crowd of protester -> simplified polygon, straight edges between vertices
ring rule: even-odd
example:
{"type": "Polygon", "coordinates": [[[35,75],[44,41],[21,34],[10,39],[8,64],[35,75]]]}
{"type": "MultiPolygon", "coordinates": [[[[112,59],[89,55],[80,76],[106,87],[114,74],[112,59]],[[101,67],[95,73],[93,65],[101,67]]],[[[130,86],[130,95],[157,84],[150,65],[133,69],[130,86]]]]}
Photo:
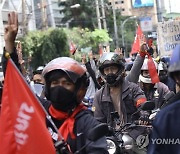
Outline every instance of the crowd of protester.
{"type": "MultiPolygon", "coordinates": [[[[178,44],[173,52],[170,63],[166,63],[163,59],[156,60],[153,56],[153,49],[148,47],[147,43],[143,42],[140,50],[131,63],[127,62],[122,52],[117,49],[111,52],[106,52],[96,60],[92,51],[87,55],[82,55],[82,61],[78,62],[69,57],[58,57],[49,62],[46,66],[40,66],[34,71],[32,77],[28,76],[27,70],[25,68],[22,54],[23,50],[20,42],[14,48],[18,27],[17,16],[15,12],[10,12],[8,18],[8,25],[5,29],[5,46],[2,58],[3,70],[5,74],[8,59],[7,52],[29,84],[31,89],[36,93],[38,98],[46,110],[52,117],[54,123],[69,145],[72,152],[76,151],[89,142],[87,135],[89,130],[101,123],[106,123],[113,128],[120,127],[127,123],[133,122],[133,120],[138,120],[140,125],[148,125],[150,113],[146,111],[141,111],[132,119],[133,113],[137,112],[141,106],[147,101],[153,101],[155,104],[155,109],[161,108],[166,102],[166,96],[173,91],[174,95],[167,106],[162,109],[153,123],[153,128],[151,136],[153,139],[158,138],[176,138],[180,137],[179,132],[180,125],[179,114],[179,110],[180,104],[179,100],[180,72],[180,47],[178,44]],[[113,122],[111,116],[113,112],[117,112],[119,117],[119,124],[113,122]],[[66,131],[65,124],[70,128],[66,131]],[[83,133],[78,137],[76,133],[83,133]],[[42,86],[35,86],[39,84],[42,86]],[[73,122],[69,120],[71,118],[73,122]]],[[[100,154],[107,153],[107,144],[104,136],[95,142],[87,146],[82,153],[98,153],[100,154]]],[[[169,152],[177,153],[180,149],[180,145],[156,145],[151,143],[147,151],[141,151],[147,153],[171,153],[169,152]]],[[[48,121],[47,128],[51,132],[54,143],[57,141],[56,132],[48,121]]],[[[1,89],[3,88],[3,84],[1,84],[1,89]]]]}

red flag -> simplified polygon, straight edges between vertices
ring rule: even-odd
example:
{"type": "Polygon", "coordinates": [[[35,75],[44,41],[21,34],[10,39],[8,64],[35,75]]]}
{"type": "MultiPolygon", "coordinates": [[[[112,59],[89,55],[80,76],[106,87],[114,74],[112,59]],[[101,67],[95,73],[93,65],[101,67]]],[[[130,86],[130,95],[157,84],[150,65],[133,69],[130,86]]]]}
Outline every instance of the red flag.
{"type": "Polygon", "coordinates": [[[152,83],[154,84],[160,82],[156,67],[152,58],[149,54],[148,56],[148,66],[149,74],[151,78],[152,83]]]}
{"type": "Polygon", "coordinates": [[[74,43],[72,42],[70,42],[70,52],[73,56],[74,55],[77,49],[74,43]]]}
{"type": "Polygon", "coordinates": [[[138,53],[140,51],[140,47],[142,42],[146,42],[145,37],[142,31],[140,26],[138,24],[138,27],[136,33],[135,39],[133,45],[132,44],[131,54],[138,53]]]}
{"type": "Polygon", "coordinates": [[[0,119],[0,153],[3,154],[55,154],[55,150],[51,136],[46,127],[45,120],[46,115],[36,97],[30,89],[18,70],[15,66],[11,59],[8,62],[5,79],[2,98],[2,105],[0,119]]]}
{"type": "Polygon", "coordinates": [[[99,56],[101,57],[103,54],[103,47],[101,46],[99,46],[99,56]]]}
{"type": "Polygon", "coordinates": [[[148,39],[147,43],[149,48],[152,47],[153,43],[153,39],[149,38],[151,39],[148,39]]]}

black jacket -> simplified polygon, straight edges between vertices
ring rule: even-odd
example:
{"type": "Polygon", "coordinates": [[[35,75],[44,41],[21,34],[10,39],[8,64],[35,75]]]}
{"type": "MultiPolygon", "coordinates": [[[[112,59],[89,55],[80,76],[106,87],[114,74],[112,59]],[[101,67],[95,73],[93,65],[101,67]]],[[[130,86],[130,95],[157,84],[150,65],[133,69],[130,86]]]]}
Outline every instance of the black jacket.
{"type": "MultiPolygon", "coordinates": [[[[95,142],[92,142],[87,139],[87,137],[88,131],[95,127],[95,126],[99,124],[99,122],[97,122],[93,116],[91,111],[88,110],[84,110],[82,111],[76,115],[75,120],[74,134],[76,135],[76,139],[72,139],[69,135],[67,141],[73,153],[78,150],[89,142],[91,142],[85,149],[80,152],[80,154],[108,154],[106,149],[107,147],[107,145],[105,137],[101,138],[95,142]]],[[[47,125],[48,129],[49,130],[54,141],[54,142],[57,141],[57,134],[53,127],[52,126],[49,121],[47,121],[47,125]]],[[[50,107],[50,102],[48,101],[41,100],[42,103],[46,110],[48,111],[49,105],[50,107]]],[[[58,129],[59,129],[63,122],[52,118],[53,121],[58,129]]]]}
{"type": "MultiPolygon", "coordinates": [[[[125,79],[123,82],[122,86],[122,90],[121,107],[124,114],[125,119],[125,123],[127,122],[131,122],[131,115],[137,111],[136,103],[138,99],[142,98],[146,98],[145,97],[144,93],[137,84],[130,82],[125,79]]],[[[94,115],[98,121],[100,121],[106,123],[111,124],[111,113],[115,111],[115,109],[113,105],[109,90],[109,86],[107,84],[98,91],[97,92],[94,98],[94,104],[93,102],[94,110],[94,115]]]]}

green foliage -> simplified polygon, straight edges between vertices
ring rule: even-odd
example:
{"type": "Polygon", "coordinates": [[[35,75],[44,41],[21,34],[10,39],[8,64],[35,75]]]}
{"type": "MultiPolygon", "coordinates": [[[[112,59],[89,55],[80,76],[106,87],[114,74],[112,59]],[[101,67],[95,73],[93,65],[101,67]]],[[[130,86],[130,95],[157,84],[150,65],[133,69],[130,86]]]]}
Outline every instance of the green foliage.
{"type": "Polygon", "coordinates": [[[102,30],[96,29],[92,31],[87,28],[85,29],[77,28],[78,27],[71,29],[60,29],[58,28],[54,29],[50,29],[46,31],[37,31],[29,32],[22,40],[23,53],[24,57],[28,57],[31,56],[32,58],[31,64],[30,64],[33,68],[37,68],[38,66],[43,65],[47,63],[51,60],[57,57],[65,56],[69,56],[69,42],[72,42],[71,41],[77,46],[78,50],[73,58],[77,60],[81,60],[81,55],[84,50],[82,49],[91,48],[92,48],[93,52],[97,54],[99,44],[105,44],[112,40],[111,39],[108,34],[106,30],[102,30]]]}
{"type": "Polygon", "coordinates": [[[51,60],[57,57],[62,56],[68,56],[69,54],[69,50],[67,42],[67,37],[63,30],[61,29],[50,29],[47,31],[39,31],[29,32],[23,39],[23,53],[25,57],[27,57],[31,56],[32,58],[31,66],[34,68],[36,68],[41,65],[43,65],[47,63],[51,60]]]}
{"type": "Polygon", "coordinates": [[[96,29],[92,32],[92,36],[91,37],[95,44],[95,46],[98,46],[100,44],[106,43],[110,41],[112,41],[112,40],[109,36],[108,32],[106,30],[102,29],[96,29]]]}
{"type": "Polygon", "coordinates": [[[109,35],[106,30],[101,29],[103,30],[96,29],[93,31],[91,31],[87,28],[85,29],[77,28],[78,27],[71,29],[65,29],[66,34],[67,32],[68,39],[69,41],[73,41],[77,46],[80,52],[80,49],[84,48],[91,47],[94,53],[97,53],[98,48],[99,44],[106,44],[110,41],[112,40],[109,36],[109,35]]]}
{"type": "MultiPolygon", "coordinates": [[[[91,30],[95,30],[97,27],[97,19],[95,1],[93,0],[66,0],[66,2],[60,3],[60,0],[59,2],[59,6],[64,7],[63,11],[64,15],[63,22],[66,23],[67,21],[71,21],[69,24],[71,28],[74,27],[80,27],[84,29],[86,32],[86,28],[90,29],[91,30]],[[75,4],[80,4],[80,7],[73,9],[69,7],[75,4]]],[[[114,27],[113,14],[112,7],[109,2],[108,0],[104,0],[105,11],[107,26],[108,31],[109,35],[112,39],[113,40],[109,42],[110,44],[111,50],[113,51],[115,47],[115,42],[114,27]]],[[[134,39],[136,29],[136,25],[134,21],[134,20],[131,19],[125,24],[124,29],[125,47],[127,51],[130,51],[130,49],[134,39]]],[[[119,40],[119,44],[120,48],[122,45],[122,41],[121,22],[122,22],[127,18],[129,18],[129,16],[121,16],[121,11],[120,9],[116,9],[116,14],[117,28],[119,40]]],[[[80,42],[77,43],[79,43],[81,47],[86,47],[88,42],[88,44],[93,44],[91,39],[86,39],[84,42],[85,45],[81,45],[84,44],[80,42]],[[91,41],[89,42],[86,41],[91,41]]],[[[83,38],[89,37],[87,32],[86,34],[83,33],[84,37],[83,35],[83,38]]],[[[100,0],[98,4],[101,4],[100,0]]],[[[100,8],[100,14],[101,12],[101,6],[100,8]]],[[[96,46],[98,45],[93,45],[96,46]]]]}

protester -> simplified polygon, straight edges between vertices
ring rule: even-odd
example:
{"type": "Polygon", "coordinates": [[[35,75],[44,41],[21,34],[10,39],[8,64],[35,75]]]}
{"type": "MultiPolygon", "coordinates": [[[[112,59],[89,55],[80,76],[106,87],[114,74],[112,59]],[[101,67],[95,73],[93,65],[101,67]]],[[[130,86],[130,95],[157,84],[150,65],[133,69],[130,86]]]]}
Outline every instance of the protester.
{"type": "Polygon", "coordinates": [[[176,90],[176,86],[174,85],[176,85],[174,81],[168,74],[168,68],[166,64],[167,63],[162,62],[161,60],[158,65],[159,78],[161,82],[168,86],[169,90],[174,92],[175,94],[176,90]]]}
{"type": "MultiPolygon", "coordinates": [[[[138,83],[139,79],[139,76],[141,72],[141,68],[143,64],[145,57],[148,53],[148,49],[147,51],[146,48],[147,47],[146,43],[142,43],[141,47],[140,45],[140,50],[136,55],[135,60],[134,58],[133,64],[126,77],[126,78],[129,82],[138,83]]],[[[124,59],[123,62],[125,63],[124,59]]],[[[123,56],[122,58],[124,58],[123,56]]]]}
{"type": "MultiPolygon", "coordinates": [[[[99,70],[101,73],[106,82],[104,86],[97,92],[94,98],[94,115],[99,121],[110,124],[112,123],[111,118],[111,112],[117,111],[118,112],[121,124],[122,125],[128,122],[131,122],[131,115],[135,112],[136,112],[138,107],[146,101],[146,99],[144,93],[137,84],[128,81],[126,76],[126,79],[125,76],[125,67],[124,63],[122,59],[119,55],[115,53],[110,52],[108,53],[104,53],[100,59],[99,60],[99,70]]],[[[142,119],[146,117],[146,115],[142,113],[141,117],[142,119]]]]}
{"type": "Polygon", "coordinates": [[[89,78],[90,83],[85,96],[86,98],[90,98],[93,99],[94,97],[94,95],[97,89],[101,89],[99,88],[101,87],[97,81],[96,74],[97,74],[97,70],[95,62],[93,58],[93,54],[91,50],[90,53],[88,55],[89,60],[88,61],[86,55],[83,55],[82,58],[82,64],[86,67],[89,78]]]}
{"type": "MultiPolygon", "coordinates": [[[[145,58],[143,65],[141,68],[141,73],[139,77],[140,82],[140,86],[141,88],[145,93],[147,100],[154,101],[155,103],[155,108],[159,108],[163,105],[164,101],[164,96],[168,94],[170,91],[168,87],[163,83],[158,80],[157,83],[153,83],[152,80],[152,78],[150,75],[148,63],[149,58],[145,58]]],[[[157,63],[153,60],[152,62],[153,62],[155,66],[154,71],[156,71],[156,73],[153,77],[155,77],[157,75],[158,78],[158,67],[157,63]]]]}
{"type": "Polygon", "coordinates": [[[33,72],[33,76],[32,80],[34,83],[43,84],[44,84],[45,80],[44,82],[44,79],[42,75],[42,72],[44,68],[44,66],[40,66],[34,71],[33,72]]]}
{"type": "Polygon", "coordinates": [[[155,153],[162,154],[171,154],[169,153],[175,154],[179,154],[180,148],[180,130],[179,132],[180,126],[180,118],[179,120],[180,112],[180,63],[180,44],[178,44],[173,51],[171,58],[170,63],[168,70],[168,71],[170,75],[176,83],[177,87],[177,94],[169,100],[169,105],[160,111],[153,123],[153,129],[150,140],[150,144],[148,150],[148,154],[157,154],[155,153]]]}
{"type": "MultiPolygon", "coordinates": [[[[72,151],[74,152],[79,149],[84,145],[88,143],[87,135],[88,131],[94,127],[98,124],[96,120],[90,114],[81,102],[86,92],[88,84],[86,73],[82,66],[72,59],[67,57],[60,57],[62,58],[57,58],[53,60],[45,67],[43,71],[43,75],[45,79],[46,84],[45,93],[46,98],[51,101],[52,104],[48,103],[49,107],[47,109],[52,117],[57,127],[62,131],[61,133],[66,135],[65,139],[67,139],[67,141],[70,145],[72,151]],[[69,130],[71,135],[65,134],[67,127],[64,126],[67,124],[74,127],[74,131],[71,129],[69,130]],[[70,125],[70,121],[74,119],[75,120],[74,125],[70,125]],[[74,135],[81,133],[81,136],[74,135]]],[[[97,141],[91,144],[85,148],[82,153],[106,153],[106,143],[105,138],[102,138],[97,141]]],[[[51,127],[48,126],[48,129],[55,134],[51,127]]],[[[52,138],[55,140],[56,138],[52,138]]]]}
{"type": "Polygon", "coordinates": [[[96,93],[97,89],[100,89],[100,83],[99,85],[96,75],[97,77],[97,70],[95,60],[92,58],[94,57],[92,52],[91,50],[88,54],[88,61],[86,55],[82,55],[82,62],[83,66],[87,69],[87,75],[89,79],[89,85],[83,100],[83,102],[88,108],[88,109],[92,110],[92,105],[95,93],[96,93]]]}
{"type": "Polygon", "coordinates": [[[27,74],[24,63],[26,62],[23,60],[22,51],[22,45],[20,41],[18,41],[16,47],[18,58],[18,63],[20,64],[21,70],[22,73],[25,78],[27,74]]]}
{"type": "MultiPolygon", "coordinates": [[[[50,115],[53,121],[59,132],[63,137],[68,144],[70,148],[73,153],[78,150],[82,147],[87,144],[87,145],[80,153],[84,154],[85,153],[100,154],[107,153],[107,144],[104,136],[96,141],[89,144],[90,141],[87,136],[88,132],[93,128],[99,124],[91,114],[81,102],[87,90],[88,82],[86,74],[86,70],[76,61],[71,58],[67,57],[61,57],[53,60],[47,64],[43,71],[43,75],[45,79],[45,95],[48,100],[40,99],[43,106],[50,115]]],[[[2,58],[3,60],[4,73],[6,69],[7,60],[5,57],[10,54],[10,57],[14,60],[15,64],[19,67],[19,65],[16,51],[14,47],[14,42],[17,34],[18,28],[18,21],[17,15],[14,11],[8,14],[8,24],[5,30],[5,50],[2,58]]],[[[54,142],[58,141],[58,135],[51,123],[47,119],[47,127],[51,135],[54,142]]]]}
{"type": "MultiPolygon", "coordinates": [[[[122,111],[120,110],[126,111],[124,120],[126,120],[121,123],[125,123],[131,121],[131,116],[137,109],[140,105],[146,101],[146,99],[144,93],[140,88],[140,87],[133,83],[137,83],[139,79],[139,76],[141,72],[141,68],[145,57],[148,53],[146,50],[147,45],[144,43],[142,43],[141,48],[135,59],[135,60],[131,69],[127,76],[126,77],[125,70],[125,63],[124,56],[122,56],[122,53],[118,51],[117,49],[115,53],[109,52],[111,53],[104,53],[99,60],[99,70],[101,74],[104,81],[106,82],[104,87],[103,87],[96,93],[94,102],[95,110],[95,117],[102,122],[106,122],[111,123],[110,116],[110,112],[117,111],[119,112],[119,115],[122,119],[122,111]],[[111,68],[116,70],[112,72],[111,71],[106,74],[104,72],[104,68],[105,70],[107,66],[107,69],[111,68]],[[109,82],[115,82],[113,83],[107,83],[109,82]],[[106,105],[111,106],[107,108],[108,107],[106,105]],[[106,102],[107,103],[102,103],[102,102],[106,102]],[[108,80],[113,80],[111,81],[108,80]]],[[[147,121],[147,113],[146,115],[145,112],[141,114],[145,114],[140,118],[142,119],[146,119],[147,121]],[[146,118],[141,118],[144,116],[146,118]]]]}

